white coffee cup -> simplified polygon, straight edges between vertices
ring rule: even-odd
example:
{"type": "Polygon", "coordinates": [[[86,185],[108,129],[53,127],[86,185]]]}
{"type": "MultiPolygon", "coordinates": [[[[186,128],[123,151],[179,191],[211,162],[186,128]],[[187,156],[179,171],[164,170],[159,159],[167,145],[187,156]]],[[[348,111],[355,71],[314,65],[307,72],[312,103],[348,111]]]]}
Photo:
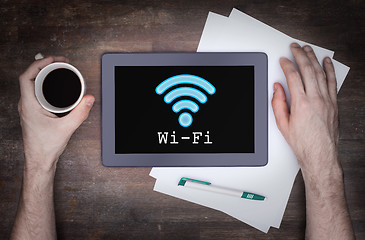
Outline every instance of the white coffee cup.
{"type": "Polygon", "coordinates": [[[78,70],[78,69],[73,66],[70,64],[62,62],[57,62],[50,64],[43,68],[38,74],[35,80],[35,93],[36,97],[40,104],[43,108],[50,112],[57,113],[63,113],[71,111],[73,109],[79,104],[83,97],[85,93],[85,88],[86,88],[83,76],[82,75],[78,70]],[[48,74],[57,69],[66,69],[70,70],[75,73],[80,81],[81,85],[81,89],[80,94],[76,102],[69,106],[61,108],[59,107],[54,106],[49,103],[44,96],[43,91],[43,83],[45,79],[48,74]]]}

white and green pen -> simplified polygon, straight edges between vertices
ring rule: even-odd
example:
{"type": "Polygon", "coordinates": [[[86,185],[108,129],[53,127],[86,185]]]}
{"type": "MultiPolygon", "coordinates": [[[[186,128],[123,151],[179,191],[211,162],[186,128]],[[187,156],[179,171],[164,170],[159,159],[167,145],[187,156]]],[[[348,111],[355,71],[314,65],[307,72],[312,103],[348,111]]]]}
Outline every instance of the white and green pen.
{"type": "Polygon", "coordinates": [[[182,186],[196,189],[208,191],[222,194],[232,196],[238,197],[251,200],[264,201],[266,197],[257,194],[248,192],[231,189],[215,186],[213,185],[209,182],[202,181],[184,177],[182,178],[181,178],[178,184],[178,186],[182,186]]]}

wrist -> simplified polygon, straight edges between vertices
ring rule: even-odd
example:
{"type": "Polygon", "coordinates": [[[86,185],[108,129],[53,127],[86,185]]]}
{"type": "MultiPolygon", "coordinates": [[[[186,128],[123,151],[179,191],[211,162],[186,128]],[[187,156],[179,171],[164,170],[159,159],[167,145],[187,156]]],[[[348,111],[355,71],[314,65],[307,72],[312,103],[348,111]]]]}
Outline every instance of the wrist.
{"type": "Polygon", "coordinates": [[[341,195],[339,191],[343,191],[344,184],[343,179],[343,172],[340,164],[334,164],[328,166],[320,171],[313,172],[302,169],[302,173],[305,185],[306,192],[310,192],[314,193],[318,196],[322,196],[325,193],[341,195]]]}
{"type": "Polygon", "coordinates": [[[35,174],[39,174],[45,176],[54,176],[56,170],[56,166],[58,161],[58,157],[50,157],[44,156],[40,154],[34,154],[27,153],[25,154],[24,171],[24,176],[32,176],[35,174]]]}
{"type": "Polygon", "coordinates": [[[22,197],[25,199],[39,199],[36,201],[42,201],[42,196],[47,195],[53,194],[53,187],[56,168],[47,169],[31,166],[32,167],[24,165],[23,182],[22,197]]]}
{"type": "Polygon", "coordinates": [[[311,183],[315,182],[328,183],[339,180],[343,181],[343,173],[341,165],[338,159],[337,149],[335,145],[330,145],[325,149],[321,148],[316,151],[312,151],[308,153],[297,156],[299,164],[300,164],[303,177],[306,183],[311,183]]]}

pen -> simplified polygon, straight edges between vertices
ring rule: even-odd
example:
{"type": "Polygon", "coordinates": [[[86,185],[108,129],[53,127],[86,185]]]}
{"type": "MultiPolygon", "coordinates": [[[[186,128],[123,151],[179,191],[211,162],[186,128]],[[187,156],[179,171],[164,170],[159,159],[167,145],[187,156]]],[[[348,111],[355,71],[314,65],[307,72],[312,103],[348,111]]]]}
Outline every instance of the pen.
{"type": "Polygon", "coordinates": [[[202,181],[184,177],[182,177],[179,182],[177,186],[181,186],[202,190],[224,194],[226,195],[238,197],[246,199],[253,200],[264,201],[265,197],[258,194],[242,191],[231,189],[215,186],[210,183],[211,182],[202,181]]]}

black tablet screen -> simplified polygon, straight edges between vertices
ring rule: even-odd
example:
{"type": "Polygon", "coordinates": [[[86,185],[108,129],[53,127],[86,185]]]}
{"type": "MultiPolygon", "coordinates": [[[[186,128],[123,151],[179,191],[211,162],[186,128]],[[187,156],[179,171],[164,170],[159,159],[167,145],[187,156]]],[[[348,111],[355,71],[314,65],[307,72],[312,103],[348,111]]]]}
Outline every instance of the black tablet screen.
{"type": "Polygon", "coordinates": [[[115,154],[142,153],[254,153],[254,104],[254,66],[248,66],[119,66],[115,66],[115,154]]]}

